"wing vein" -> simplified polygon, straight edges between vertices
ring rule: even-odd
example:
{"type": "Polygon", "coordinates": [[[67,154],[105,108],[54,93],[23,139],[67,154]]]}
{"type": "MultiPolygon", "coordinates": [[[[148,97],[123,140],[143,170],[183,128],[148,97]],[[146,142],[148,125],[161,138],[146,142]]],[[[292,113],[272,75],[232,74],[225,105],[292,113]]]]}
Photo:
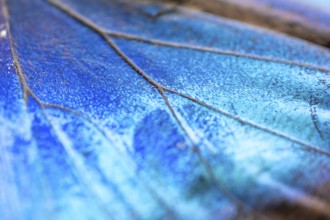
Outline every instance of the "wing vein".
{"type": "MultiPolygon", "coordinates": [[[[191,142],[194,145],[193,141],[189,134],[179,119],[177,115],[163,91],[164,87],[155,81],[139,67],[128,57],[125,54],[113,41],[109,36],[100,29],[93,23],[87,19],[79,15],[75,12],[68,8],[60,2],[55,0],[50,0],[51,3],[67,12],[79,21],[85,25],[91,28],[100,35],[119,56],[135,71],[140,75],[152,85],[157,88],[162,98],[165,102],[175,120],[191,142]]],[[[225,188],[219,181],[216,181],[210,165],[207,165],[207,161],[203,157],[199,150],[194,146],[192,150],[197,153],[199,160],[206,170],[212,181],[214,181],[220,190],[231,200],[238,206],[242,206],[243,202],[238,202],[241,201],[237,198],[227,190],[225,188]]]]}
{"type": "Polygon", "coordinates": [[[158,89],[158,91],[165,90],[169,91],[194,102],[200,105],[238,121],[244,124],[246,124],[258,129],[298,144],[302,146],[306,150],[319,153],[330,157],[330,152],[326,150],[317,147],[301,141],[282,133],[272,129],[268,128],[234,115],[230,113],[214,107],[190,96],[170,88],[164,86],[160,84],[153,79],[139,67],[129,58],[125,54],[117,45],[112,39],[108,31],[100,27],[86,17],[80,14],[59,1],[55,0],[49,0],[49,2],[60,9],[79,22],[88,27],[95,32],[101,36],[109,45],[127,64],[147,81],[152,85],[158,89]]]}
{"type": "MultiPolygon", "coordinates": [[[[251,126],[274,135],[288,140],[303,146],[307,150],[316,152],[330,156],[330,153],[326,151],[310,145],[281,133],[241,118],[232,114],[216,108],[199,100],[187,95],[162,85],[157,82],[151,77],[146,73],[125,54],[117,45],[113,40],[112,37],[117,37],[100,27],[84,16],[79,14],[59,1],[55,0],[49,0],[51,3],[69,15],[101,36],[116,53],[136,72],[157,89],[165,102],[172,115],[180,127],[187,136],[192,143],[193,144],[192,149],[198,155],[200,162],[206,170],[208,175],[216,185],[220,191],[224,193],[227,197],[237,205],[241,208],[241,203],[242,204],[238,198],[227,190],[216,178],[213,172],[212,168],[204,158],[199,150],[196,146],[192,139],[173,108],[164,92],[165,91],[171,92],[182,97],[194,102],[209,109],[224,115],[240,122],[251,126]]],[[[288,64],[297,64],[281,60],[278,62],[285,62],[288,64]]],[[[308,65],[300,64],[302,66],[312,68],[316,68],[308,65]]],[[[150,42],[150,41],[146,43],[154,43],[156,44],[160,42],[150,42]]],[[[235,54],[238,56],[244,56],[241,54],[235,54]]],[[[265,59],[260,57],[250,57],[253,58],[259,58],[265,59]]],[[[329,71],[327,70],[323,69],[323,71],[329,71]]]]}
{"type": "Polygon", "coordinates": [[[181,92],[167,87],[163,87],[163,89],[170,92],[178,95],[189,100],[209,109],[213,111],[221,114],[225,116],[233,119],[240,122],[240,123],[245,124],[258,129],[274,135],[288,140],[297,144],[301,145],[307,150],[313,151],[330,157],[330,152],[326,150],[317,147],[301,141],[285,134],[269,128],[263,126],[251,121],[245,119],[225,111],[208,104],[193,97],[185,94],[181,92]]]}
{"type": "Polygon", "coordinates": [[[324,72],[330,72],[330,69],[325,67],[294,61],[283,59],[275,58],[244,53],[238,52],[237,51],[221,49],[202,46],[191,45],[187,44],[161,40],[146,38],[135,35],[119,32],[104,30],[109,35],[118,38],[142,42],[159,46],[163,46],[176,48],[187,49],[198,51],[208,52],[213,53],[232,56],[241,57],[250,59],[280,63],[288,65],[292,65],[311,69],[318,70],[324,72]]]}

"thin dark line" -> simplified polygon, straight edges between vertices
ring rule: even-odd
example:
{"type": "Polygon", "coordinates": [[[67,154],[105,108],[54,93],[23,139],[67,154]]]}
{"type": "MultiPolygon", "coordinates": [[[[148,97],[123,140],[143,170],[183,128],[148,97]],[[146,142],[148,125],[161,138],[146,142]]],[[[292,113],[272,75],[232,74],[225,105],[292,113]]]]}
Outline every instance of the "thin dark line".
{"type": "MultiPolygon", "coordinates": [[[[92,29],[96,32],[100,34],[106,41],[125,62],[134,70],[154,86],[158,89],[163,98],[170,110],[173,116],[184,131],[187,135],[190,140],[191,138],[187,131],[171,106],[167,98],[164,93],[164,90],[175,93],[181,96],[197,103],[214,111],[218,112],[234,119],[243,123],[248,124],[259,129],[263,130],[278,136],[282,137],[310,148],[312,148],[308,150],[315,150],[319,152],[323,152],[323,150],[311,146],[280,133],[263,127],[252,122],[247,121],[231,114],[215,108],[209,105],[191,97],[183,94],[171,89],[165,87],[159,84],[151,78],[123,53],[119,47],[113,42],[111,38],[104,33],[99,27],[88,21],[88,19],[84,20],[85,18],[76,13],[70,9],[67,8],[59,2],[56,2],[53,0],[50,1],[55,4],[54,5],[65,11],[70,15],[75,18],[82,23],[92,29]]],[[[207,166],[203,163],[206,168],[212,168],[207,166]]],[[[211,171],[211,176],[215,177],[211,171]]]]}
{"type": "Polygon", "coordinates": [[[62,3],[56,0],[49,0],[49,2],[56,6],[69,15],[101,35],[107,34],[117,38],[122,38],[152,44],[162,46],[173,47],[177,48],[188,49],[207,52],[240,57],[265,61],[280,63],[298,66],[306,68],[318,70],[324,72],[330,72],[329,68],[317,66],[315,65],[298,62],[282,59],[273,58],[255,55],[242,53],[230,50],[217,49],[209,47],[197,46],[180,43],[171,42],[140,37],[135,35],[119,32],[111,31],[103,28],[99,26],[86,17],[76,12],[62,3]]]}
{"type": "Polygon", "coordinates": [[[203,157],[201,153],[195,145],[195,144],[189,133],[184,126],[176,113],[172,107],[167,97],[164,93],[164,87],[155,81],[147,74],[141,69],[128,57],[121,50],[111,39],[110,37],[106,36],[106,40],[110,45],[125,62],[134,70],[154,86],[157,88],[161,96],[165,102],[167,106],[175,120],[186,135],[193,146],[192,148],[193,152],[197,154],[200,161],[204,166],[207,171],[208,174],[212,180],[216,185],[221,192],[222,192],[236,204],[240,206],[242,206],[247,207],[240,200],[233,195],[227,190],[225,188],[222,184],[217,181],[210,166],[203,157]]]}
{"type": "Polygon", "coordinates": [[[249,125],[258,129],[272,134],[283,138],[293,142],[301,145],[305,147],[306,149],[311,150],[330,156],[330,152],[327,151],[303,142],[299,140],[293,138],[289,136],[274,130],[264,127],[253,122],[251,122],[240,117],[233,115],[232,114],[216,108],[203,102],[196,99],[188,95],[182,93],[178,91],[163,86],[159,84],[155,81],[146,73],[142,70],[122,52],[110,38],[110,37],[107,36],[105,37],[107,41],[121,57],[124,61],[125,61],[137,72],[141,75],[149,82],[153,85],[160,90],[160,88],[176,94],[210,109],[214,111],[219,113],[236,120],[242,123],[249,125]]]}
{"type": "Polygon", "coordinates": [[[262,217],[267,220],[267,217],[262,215],[248,206],[242,201],[234,195],[222,184],[218,181],[214,173],[212,168],[208,162],[204,157],[194,141],[191,137],[188,131],[182,123],[177,114],[173,108],[164,92],[164,88],[158,88],[159,92],[164,100],[172,115],[180,127],[186,135],[188,138],[192,145],[192,152],[193,152],[198,155],[197,156],[199,161],[204,167],[208,176],[210,177],[211,181],[215,184],[219,191],[223,193],[226,196],[239,207],[236,208],[240,209],[243,208],[247,209],[252,212],[258,216],[262,217]]]}
{"type": "Polygon", "coordinates": [[[247,120],[238,116],[234,115],[230,113],[214,107],[204,102],[185,94],[173,89],[167,87],[163,87],[164,90],[176,94],[180,96],[196,103],[213,111],[221,114],[225,116],[233,119],[242,123],[253,127],[266,132],[285,139],[303,146],[306,150],[313,151],[330,157],[330,152],[326,150],[317,147],[301,141],[291,137],[283,133],[276,131],[247,120]]]}
{"type": "Polygon", "coordinates": [[[274,135],[288,140],[303,146],[307,150],[313,151],[322,154],[326,155],[330,157],[330,152],[327,151],[303,142],[282,133],[262,126],[244,119],[240,117],[236,116],[207,104],[192,97],[175,90],[163,86],[158,83],[154,80],[146,73],[141,69],[130,59],[121,50],[113,41],[108,34],[104,33],[108,31],[101,28],[87,18],[79,14],[70,8],[69,8],[64,4],[56,0],[48,0],[53,4],[60,9],[84,25],[90,28],[101,36],[115,51],[128,65],[145,79],[159,90],[165,90],[174,93],[194,102],[200,104],[200,105],[238,121],[274,135]]]}
{"type": "MultiPolygon", "coordinates": [[[[55,104],[44,104],[31,90],[27,82],[23,71],[21,66],[15,49],[14,42],[12,37],[11,32],[9,21],[10,18],[7,7],[5,4],[3,7],[3,13],[5,17],[6,21],[6,26],[8,33],[10,43],[10,47],[13,59],[14,66],[16,70],[17,75],[18,75],[22,90],[23,90],[23,95],[26,106],[28,103],[28,97],[31,96],[38,104],[41,108],[42,112],[46,118],[50,126],[54,129],[48,115],[45,110],[45,106],[54,107],[55,107],[55,104]]],[[[107,206],[106,205],[102,203],[103,204],[99,204],[104,210],[108,217],[112,219],[114,219],[109,211],[107,206]]],[[[82,178],[83,182],[83,184],[87,190],[91,194],[95,197],[95,193],[90,190],[88,186],[82,178]]],[[[70,155],[67,151],[65,147],[64,148],[69,157],[69,163],[74,164],[74,163],[73,160],[70,155]]],[[[73,169],[75,170],[76,174],[77,175],[81,176],[77,170],[77,168],[73,164],[73,169]]],[[[63,145],[61,141],[59,142],[63,145]]],[[[59,140],[57,136],[57,140],[59,140]]]]}
{"type": "MultiPolygon", "coordinates": [[[[251,208],[246,206],[245,204],[233,195],[216,179],[211,167],[203,157],[201,153],[196,146],[189,133],[183,125],[181,121],[172,107],[163,90],[163,86],[159,84],[155,81],[147,74],[141,69],[128,57],[125,54],[113,41],[109,36],[104,34],[102,31],[98,31],[98,26],[94,27],[94,24],[87,22],[88,26],[92,28],[103,37],[106,41],[123,60],[135,71],[151,84],[157,88],[161,96],[165,102],[171,113],[180,127],[184,132],[187,136],[190,141],[193,145],[192,150],[197,154],[199,159],[201,163],[205,168],[212,181],[215,183],[219,190],[223,193],[238,206],[248,208],[251,212],[251,208]]],[[[75,18],[79,19],[79,15],[75,16],[75,18]]],[[[85,25],[84,20],[82,21],[85,25]]],[[[253,210],[254,213],[258,214],[253,210]]],[[[55,1],[50,1],[53,2],[55,1]]]]}
{"type": "MultiPolygon", "coordinates": [[[[77,111],[61,105],[50,103],[45,103],[38,98],[30,88],[26,80],[25,76],[18,59],[12,38],[10,30],[10,25],[6,21],[6,26],[8,31],[8,35],[10,40],[11,53],[12,51],[14,65],[20,81],[24,96],[24,100],[27,105],[29,95],[38,103],[42,110],[42,111],[50,125],[53,127],[51,121],[48,117],[48,115],[45,111],[45,107],[58,109],[72,113],[92,124],[108,141],[110,141],[108,137],[101,128],[90,119],[86,117],[81,113],[77,111]]],[[[160,205],[165,208],[170,215],[173,216],[172,212],[168,206],[158,196],[151,192],[150,192],[160,205]]],[[[104,203],[100,204],[107,214],[111,219],[115,219],[106,207],[104,203]]],[[[3,11],[7,21],[9,21],[9,14],[6,7],[3,7],[3,11]]],[[[86,182],[84,180],[84,187],[89,188],[86,182]]],[[[95,193],[89,190],[91,194],[95,197],[95,193]]],[[[81,176],[78,171],[74,168],[79,176],[81,176]]],[[[71,164],[75,167],[74,163],[71,161],[71,164]]],[[[150,189],[146,188],[150,191],[150,189]]]]}
{"type": "MultiPolygon", "coordinates": [[[[50,125],[53,129],[54,129],[52,125],[51,118],[50,120],[46,111],[45,112],[46,108],[48,108],[61,109],[59,110],[70,112],[86,121],[94,126],[109,142],[112,142],[102,129],[95,123],[90,119],[86,117],[81,113],[77,111],[67,107],[61,105],[50,103],[45,103],[39,100],[39,99],[31,90],[29,93],[33,98],[41,107],[42,111],[50,125]]],[[[168,207],[166,203],[165,203],[149,186],[145,189],[151,193],[151,194],[161,207],[165,209],[169,215],[173,217],[174,216],[173,212],[170,207],[168,207]]],[[[99,205],[105,210],[108,215],[111,215],[111,219],[115,219],[112,215],[109,210],[107,210],[106,206],[103,202],[99,205]]],[[[89,190],[93,197],[98,197],[93,191],[89,190]]],[[[76,168],[74,168],[77,173],[76,175],[82,176],[76,168]]],[[[142,185],[146,186],[146,183],[140,179],[139,181],[143,184],[142,185]]],[[[85,180],[83,183],[85,187],[89,187],[85,180]]],[[[70,161],[71,165],[75,166],[76,167],[72,161],[70,161]]],[[[60,141],[62,145],[64,144],[60,141]]],[[[67,154],[70,156],[68,152],[67,154]]],[[[119,153],[121,152],[116,152],[119,153]]]]}
{"type": "MultiPolygon", "coordinates": [[[[23,72],[21,67],[19,63],[19,59],[15,49],[14,41],[11,32],[10,23],[10,17],[9,12],[7,6],[7,2],[4,0],[0,2],[0,3],[2,7],[2,12],[5,19],[5,26],[8,36],[11,54],[12,54],[13,62],[16,73],[17,73],[20,85],[23,92],[23,98],[26,105],[27,105],[27,101],[29,94],[29,89],[23,72]]],[[[41,183],[44,191],[46,194],[48,198],[47,197],[47,202],[49,202],[50,201],[49,186],[46,185],[44,177],[42,177],[41,183]]],[[[40,169],[44,170],[41,166],[36,166],[39,168],[36,173],[41,174],[40,169]]],[[[53,210],[53,204],[51,204],[53,210]]]]}
{"type": "MultiPolygon", "coordinates": [[[[77,111],[61,105],[50,103],[46,103],[40,100],[29,87],[24,74],[17,55],[10,30],[10,26],[8,22],[9,20],[9,15],[6,5],[3,9],[3,13],[6,19],[6,25],[10,41],[10,46],[13,58],[14,65],[20,81],[24,96],[24,100],[27,105],[29,95],[38,103],[39,107],[40,106],[43,113],[52,129],[56,131],[54,128],[52,123],[46,111],[45,112],[46,108],[53,108],[62,110],[70,112],[85,120],[93,125],[96,129],[102,133],[104,137],[109,140],[108,136],[104,132],[101,128],[100,128],[90,119],[86,117],[81,113],[77,111]]],[[[165,208],[169,215],[174,219],[175,216],[172,210],[167,205],[150,187],[146,187],[146,188],[156,200],[157,200],[161,207],[165,208]]],[[[83,185],[88,189],[88,185],[80,171],[77,168],[71,156],[67,151],[65,147],[64,148],[68,155],[70,159],[69,161],[74,168],[76,175],[80,176],[80,179],[83,180],[83,185]]],[[[114,219],[111,212],[107,209],[109,208],[103,203],[99,204],[111,219],[114,219]]],[[[93,190],[87,190],[94,198],[98,197],[93,190]]],[[[148,80],[152,84],[154,85],[158,84],[154,81],[146,78],[144,79],[148,80]]],[[[111,40],[107,36],[103,36],[107,42],[111,40]]],[[[57,136],[56,139],[63,145],[64,145],[57,136]]],[[[143,185],[146,185],[143,180],[143,185]]],[[[115,44],[112,46],[116,48],[115,44]]],[[[136,65],[136,72],[138,68],[136,65]]]]}
{"type": "Polygon", "coordinates": [[[13,63],[20,82],[22,90],[23,90],[23,97],[26,104],[28,99],[29,91],[26,79],[22,69],[19,63],[19,59],[15,49],[15,47],[13,39],[9,22],[10,21],[10,17],[7,6],[5,3],[3,6],[3,13],[6,20],[6,22],[5,23],[8,34],[9,42],[12,55],[13,59],[13,63]]]}
{"type": "MultiPolygon", "coordinates": [[[[22,87],[24,98],[25,103],[29,102],[28,101],[28,96],[31,96],[43,109],[46,107],[52,108],[56,108],[67,111],[71,112],[87,121],[92,124],[95,125],[90,119],[84,116],[84,115],[77,111],[64,106],[58,105],[59,104],[46,103],[40,100],[34,93],[30,88],[26,80],[25,75],[19,62],[19,61],[14,44],[13,38],[12,38],[10,26],[9,21],[10,18],[7,7],[5,4],[3,7],[3,13],[6,19],[6,23],[5,23],[7,30],[9,38],[10,43],[10,47],[13,58],[13,62],[22,87]]],[[[97,129],[100,130],[101,132],[101,129],[97,129]]]]}
{"type": "MultiPolygon", "coordinates": [[[[5,24],[9,40],[10,48],[13,60],[13,63],[20,83],[21,89],[23,92],[23,98],[26,105],[27,105],[29,95],[32,95],[34,98],[34,95],[30,90],[28,85],[23,71],[20,65],[17,53],[14,45],[14,41],[11,32],[10,23],[10,17],[9,12],[7,6],[7,2],[4,0],[2,6],[2,11],[5,18],[5,24]]],[[[49,187],[45,183],[45,179],[43,176],[41,181],[44,188],[44,190],[48,197],[49,197],[50,191],[49,187]]],[[[36,102],[40,104],[39,100],[37,98],[36,102]]],[[[40,169],[44,170],[42,167],[38,166],[39,168],[40,169]]],[[[55,205],[51,204],[52,208],[54,208],[53,206],[55,205]]],[[[40,175],[40,171],[39,169],[38,172],[40,175]]],[[[49,198],[48,199],[50,202],[49,198]]]]}
{"type": "Polygon", "coordinates": [[[309,103],[310,109],[310,113],[311,119],[315,128],[322,139],[324,140],[324,137],[322,132],[318,124],[317,117],[316,107],[317,101],[316,97],[312,97],[314,96],[312,95],[311,94],[309,103]]]}
{"type": "MultiPolygon", "coordinates": [[[[159,84],[150,77],[141,69],[128,57],[127,57],[121,49],[114,43],[110,37],[99,30],[99,28],[92,23],[88,22],[84,20],[80,20],[80,16],[74,13],[73,11],[74,17],[74,18],[79,19],[78,20],[89,27],[90,27],[98,33],[104,38],[109,45],[129,66],[146,80],[155,87],[157,88],[161,96],[162,97],[173,116],[180,127],[185,133],[194,146],[195,145],[187,130],[186,130],[181,121],[178,117],[176,113],[170,104],[166,96],[163,91],[163,86],[159,84]]],[[[213,179],[214,175],[212,171],[210,170],[210,166],[206,166],[205,162],[207,161],[205,159],[201,160],[203,158],[200,152],[195,149],[197,147],[193,146],[193,151],[197,153],[199,158],[201,162],[204,161],[204,163],[202,163],[205,167],[213,180],[214,180],[217,186],[221,185],[221,191],[227,195],[231,200],[237,204],[238,198],[236,198],[226,190],[225,189],[214,177],[213,179]]],[[[72,14],[71,10],[67,8],[61,3],[56,1],[56,6],[58,6],[61,10],[63,6],[64,7],[66,11],[70,11],[70,15],[72,14]]],[[[55,1],[51,0],[51,3],[54,3],[55,1]]],[[[242,202],[239,203],[242,204],[242,202]]]]}
{"type": "Polygon", "coordinates": [[[293,61],[288,60],[255,55],[251,54],[242,53],[231,50],[227,50],[208,47],[191,45],[187,44],[160,40],[151,39],[142,37],[135,35],[125,33],[106,30],[107,34],[117,38],[121,38],[125,39],[132,40],[155,45],[162,46],[178,48],[184,49],[188,49],[200,51],[213,53],[240,57],[252,59],[272,62],[303,67],[306,68],[318,70],[324,72],[330,72],[329,68],[318,66],[310,64],[293,61]]]}
{"type": "Polygon", "coordinates": [[[100,35],[117,54],[135,71],[139,74],[146,80],[150,83],[157,88],[161,88],[162,86],[160,85],[145,73],[133,62],[129,59],[127,57],[121,50],[106,33],[106,31],[100,28],[95,24],[88,19],[83,16],[80,15],[74,11],[67,7],[62,3],[58,1],[54,0],[49,0],[49,2],[53,4],[66,13],[84,25],[88,27],[100,35]]]}

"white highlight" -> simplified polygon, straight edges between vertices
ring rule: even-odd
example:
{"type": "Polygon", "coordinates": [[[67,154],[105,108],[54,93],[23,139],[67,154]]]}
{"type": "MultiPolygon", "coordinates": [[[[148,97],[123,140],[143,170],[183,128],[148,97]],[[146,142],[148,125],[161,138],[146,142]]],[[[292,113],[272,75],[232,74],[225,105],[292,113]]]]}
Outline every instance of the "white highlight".
{"type": "Polygon", "coordinates": [[[0,38],[6,38],[7,34],[7,31],[5,30],[1,30],[0,34],[0,38]]]}

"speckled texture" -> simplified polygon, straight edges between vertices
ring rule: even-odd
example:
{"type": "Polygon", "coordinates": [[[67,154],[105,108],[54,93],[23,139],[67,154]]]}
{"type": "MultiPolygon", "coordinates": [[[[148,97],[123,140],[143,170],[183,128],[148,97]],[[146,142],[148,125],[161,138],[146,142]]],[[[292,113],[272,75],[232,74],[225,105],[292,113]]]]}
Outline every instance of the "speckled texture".
{"type": "MultiPolygon", "coordinates": [[[[301,66],[187,49],[168,47],[117,38],[113,40],[128,57],[158,83],[193,97],[233,116],[227,117],[173,93],[164,91],[178,118],[176,119],[155,87],[137,73],[106,43],[102,37],[49,3],[39,0],[10,0],[8,5],[12,38],[28,86],[38,99],[29,96],[26,106],[10,49],[9,35],[0,38],[1,57],[0,98],[0,207],[1,219],[225,219],[252,216],[252,211],[245,207],[238,209],[236,198],[261,213],[273,204],[289,201],[314,210],[316,201],[329,208],[330,194],[320,189],[330,182],[330,155],[313,151],[298,143],[233,119],[236,116],[328,152],[330,151],[330,125],[329,72],[301,66]],[[45,103],[56,104],[67,108],[52,106],[45,103]],[[195,145],[201,154],[196,153],[195,145]]],[[[149,15],[162,7],[149,4],[122,3],[99,0],[69,0],[65,4],[107,30],[129,33],[142,37],[227,50],[314,65],[330,70],[330,52],[308,43],[207,14],[182,10],[162,16],[154,21],[149,15]]],[[[5,18],[0,16],[1,30],[5,30],[5,18]]]]}

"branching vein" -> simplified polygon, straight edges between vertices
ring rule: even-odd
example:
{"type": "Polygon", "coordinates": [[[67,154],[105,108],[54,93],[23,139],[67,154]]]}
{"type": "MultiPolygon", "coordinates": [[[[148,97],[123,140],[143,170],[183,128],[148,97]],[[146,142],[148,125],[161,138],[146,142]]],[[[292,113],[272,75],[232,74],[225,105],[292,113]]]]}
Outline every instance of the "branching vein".
{"type": "MultiPolygon", "coordinates": [[[[318,70],[324,72],[330,72],[330,69],[323,67],[297,62],[254,55],[240,53],[234,51],[217,49],[206,47],[196,46],[172,42],[150,39],[128,34],[106,30],[100,27],[85,17],[79,14],[58,1],[54,0],[48,0],[53,4],[74,18],[100,35],[119,56],[134,70],[153,86],[157,88],[159,92],[176,121],[192,143],[194,152],[198,155],[200,161],[206,169],[210,177],[217,185],[220,190],[229,197],[232,201],[241,206],[242,202],[229,192],[217,181],[212,169],[208,162],[203,157],[201,153],[190,136],[189,133],[179,118],[176,112],[171,105],[164,91],[167,91],[180,96],[218,113],[250,126],[298,144],[307,150],[330,156],[330,152],[308,144],[284,134],[262,126],[250,121],[244,119],[222,110],[214,107],[197,99],[178,91],[164,86],[158,83],[133,62],[117,45],[113,40],[112,37],[120,38],[148,43],[155,45],[187,49],[221,54],[242,57],[259,60],[268,61],[303,67],[318,70]]],[[[10,26],[7,22],[7,27],[10,40],[10,45],[13,56],[13,62],[17,72],[21,85],[25,102],[27,103],[29,95],[41,106],[43,111],[46,107],[51,108],[55,108],[71,112],[91,123],[91,120],[87,118],[77,111],[60,105],[45,103],[38,99],[38,97],[33,93],[28,85],[24,74],[19,62],[14,46],[10,30],[10,26]]],[[[5,14],[8,19],[9,17],[7,11],[5,14]]],[[[100,131],[107,137],[101,129],[97,129],[100,131]]]]}
{"type": "MultiPolygon", "coordinates": [[[[56,130],[53,125],[45,109],[48,108],[56,108],[62,110],[71,112],[84,119],[91,123],[90,120],[77,111],[71,109],[60,105],[54,104],[46,103],[40,100],[34,93],[29,86],[26,80],[24,73],[20,64],[19,59],[15,47],[11,32],[9,21],[10,18],[7,7],[5,4],[2,10],[6,19],[6,27],[8,34],[11,52],[12,54],[14,66],[20,82],[23,94],[23,98],[27,106],[29,97],[33,98],[41,108],[42,112],[52,129],[56,132],[56,130]]],[[[83,173],[77,167],[74,159],[68,150],[58,137],[56,136],[58,141],[62,144],[64,148],[70,159],[69,161],[74,169],[73,170],[76,176],[81,177],[80,179],[82,184],[86,190],[93,198],[98,197],[94,191],[90,190],[87,184],[86,178],[85,178],[83,173]]],[[[102,202],[98,204],[105,212],[110,219],[114,219],[113,215],[109,210],[107,206],[102,202]]],[[[99,200],[95,201],[98,202],[99,200]]]]}
{"type": "Polygon", "coordinates": [[[296,63],[294,62],[282,60],[276,60],[269,58],[242,54],[230,51],[210,51],[212,48],[197,47],[160,41],[141,38],[131,35],[109,31],[100,27],[87,18],[81,15],[57,0],[48,0],[54,5],[69,15],[101,36],[118,55],[135,71],[153,86],[157,88],[159,92],[176,121],[193,145],[193,150],[198,156],[201,163],[206,169],[208,174],[222,192],[240,208],[243,203],[233,195],[223,186],[217,181],[211,167],[203,157],[187,130],[183,125],[177,114],[173,108],[164,92],[165,91],[171,92],[207,108],[240,122],[251,126],[258,129],[272,134],[303,146],[304,149],[307,150],[330,156],[329,152],[290,137],[286,135],[241,118],[224,111],[216,108],[199,100],[175,90],[166,87],[158,83],[131,60],[117,45],[112,39],[111,37],[117,37],[141,41],[148,43],[159,45],[184,48],[219,53],[237,56],[242,56],[255,59],[266,60],[288,64],[301,66],[319,70],[322,71],[328,71],[328,69],[322,69],[322,67],[318,67],[307,64],[296,63]]]}
{"type": "MultiPolygon", "coordinates": [[[[112,39],[111,36],[114,32],[104,29],[93,22],[86,17],[78,13],[57,0],[48,0],[53,4],[66,13],[101,36],[118,55],[134,70],[139,74],[146,80],[160,91],[161,90],[168,91],[178,95],[182,97],[192,101],[213,111],[219,113],[242,123],[274,135],[285,139],[303,146],[304,149],[326,155],[330,157],[330,152],[299,140],[282,133],[247,120],[212,106],[188,95],[170,88],[164,86],[160,84],[153,79],[139,67],[128,57],[125,54],[116,44],[112,39]]],[[[309,64],[300,64],[302,65],[306,65],[310,67],[309,64]]],[[[285,61],[288,65],[290,61],[285,61]]],[[[314,67],[317,68],[323,68],[321,67],[314,67]]],[[[121,36],[120,34],[116,37],[121,36]]],[[[133,35],[127,35],[132,36],[133,35]]],[[[264,59],[264,57],[261,58],[264,59]]]]}
{"type": "Polygon", "coordinates": [[[48,1],[62,9],[65,12],[76,19],[103,36],[105,34],[109,35],[113,37],[125,39],[130,40],[138,41],[155,45],[185,49],[189,49],[193,50],[213,53],[226,55],[233,56],[241,57],[258,60],[266,61],[291,65],[312,69],[317,70],[324,72],[330,72],[329,68],[324,67],[311,64],[294,61],[284,59],[274,58],[263,56],[256,55],[237,52],[238,51],[220,49],[208,47],[191,45],[187,44],[167,41],[153,39],[141,37],[136,35],[129,34],[121,32],[111,31],[103,28],[99,26],[87,18],[81,15],[55,0],[50,0],[48,1]]]}
{"type": "Polygon", "coordinates": [[[214,48],[210,47],[198,46],[187,44],[167,41],[152,39],[142,37],[135,35],[125,33],[106,30],[105,33],[111,36],[118,38],[127,39],[155,45],[162,46],[193,50],[206,52],[219,54],[247,58],[257,60],[266,61],[291,65],[312,69],[324,72],[330,72],[330,69],[325,67],[294,61],[283,59],[274,58],[263,56],[256,55],[237,52],[237,51],[214,48]]]}
{"type": "Polygon", "coordinates": [[[176,121],[180,127],[185,133],[194,146],[193,149],[196,154],[197,154],[200,161],[205,167],[207,172],[211,179],[216,185],[221,192],[222,192],[232,201],[239,207],[244,207],[250,209],[246,205],[233,195],[223,186],[216,180],[210,165],[207,165],[207,161],[203,157],[201,153],[198,149],[187,131],[179,119],[176,113],[170,104],[167,97],[164,92],[164,87],[156,82],[150,77],[141,69],[129,58],[121,50],[113,41],[110,37],[91,22],[87,19],[81,20],[75,16],[79,16],[74,12],[67,8],[62,3],[55,1],[49,1],[61,9],[63,8],[67,11],[68,9],[70,13],[76,14],[74,17],[87,26],[91,28],[104,38],[105,40],[122,59],[134,70],[144,78],[151,84],[158,89],[159,92],[176,121]]]}

